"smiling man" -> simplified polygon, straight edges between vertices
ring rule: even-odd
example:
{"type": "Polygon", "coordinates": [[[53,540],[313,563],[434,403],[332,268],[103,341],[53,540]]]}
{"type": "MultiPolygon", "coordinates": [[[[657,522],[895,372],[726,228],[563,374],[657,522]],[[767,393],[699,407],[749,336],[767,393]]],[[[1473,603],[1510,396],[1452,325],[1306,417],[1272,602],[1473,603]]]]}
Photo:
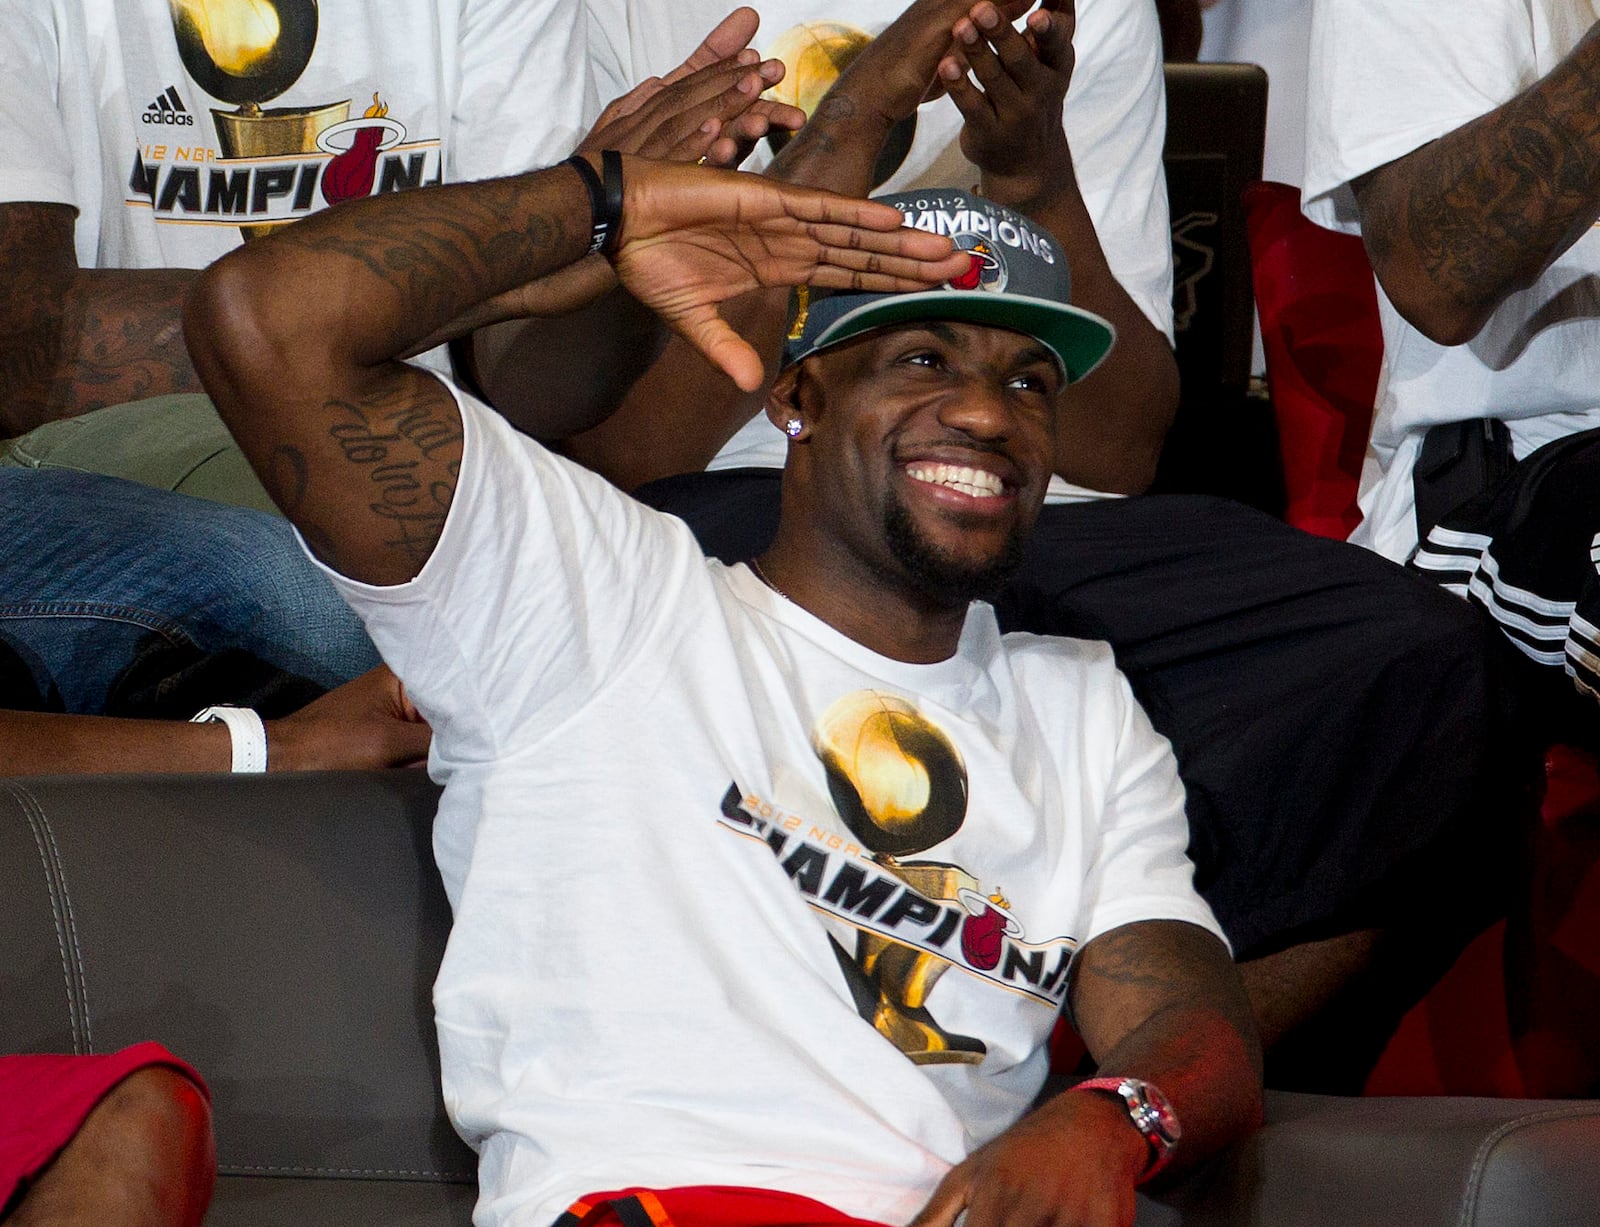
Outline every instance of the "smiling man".
{"type": "MultiPolygon", "coordinates": [[[[907,226],[952,236],[970,267],[940,290],[882,295],[799,291],[780,373],[768,398],[768,414],[790,440],[782,500],[785,511],[774,546],[755,562],[759,573],[837,626],[857,611],[883,613],[890,605],[859,600],[862,591],[911,587],[915,600],[965,617],[967,602],[991,596],[1017,568],[1052,472],[1063,390],[1095,368],[1111,347],[1114,332],[1103,319],[1069,305],[1070,275],[1060,246],[1035,221],[969,193],[925,190],[886,197],[905,213],[907,226]],[[818,521],[850,534],[847,549],[824,545],[818,521]],[[847,433],[833,424],[845,388],[854,406],[847,433]],[[820,549],[828,550],[824,568],[808,558],[820,549]],[[819,438],[817,418],[830,422],[819,438]]],[[[888,654],[903,654],[912,624],[890,614],[888,654]]]]}
{"type": "Polygon", "coordinates": [[[479,1225],[817,1223],[1130,1224],[1136,1184],[1164,1166],[1192,1164],[1253,1126],[1260,1113],[1260,1057],[1248,1005],[1211,912],[1194,891],[1176,766],[1101,643],[1002,635],[980,595],[1011,566],[1041,503],[1054,455],[1057,398],[1108,349],[1110,328],[1068,304],[1068,272],[1054,240],[1008,211],[953,191],[920,208],[965,221],[924,234],[893,209],[745,175],[607,156],[513,179],[415,192],[328,211],[226,258],[203,277],[186,314],[196,365],[251,461],[353,605],[435,729],[432,771],[445,782],[434,846],[456,922],[435,989],[445,1099],[459,1131],[480,1153],[479,1225]],[[791,441],[781,530],[754,568],[705,559],[688,529],[520,435],[478,400],[397,359],[425,338],[514,311],[526,287],[583,258],[586,247],[606,250],[623,284],[747,389],[764,380],[757,354],[716,316],[716,304],[756,285],[810,283],[768,411],[791,441]],[[1067,1004],[1104,1074],[1037,1107],[1053,1023],[1067,1004]],[[978,270],[989,289],[930,289],[978,270]]]}

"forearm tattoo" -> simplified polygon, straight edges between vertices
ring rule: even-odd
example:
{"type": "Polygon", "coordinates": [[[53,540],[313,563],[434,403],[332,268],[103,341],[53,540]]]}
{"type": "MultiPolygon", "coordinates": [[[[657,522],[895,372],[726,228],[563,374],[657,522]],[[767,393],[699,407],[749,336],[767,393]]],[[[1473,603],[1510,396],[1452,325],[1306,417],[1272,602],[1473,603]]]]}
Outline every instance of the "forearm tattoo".
{"type": "Polygon", "coordinates": [[[502,183],[461,184],[407,198],[408,211],[385,209],[379,200],[341,205],[343,225],[297,225],[285,228],[282,242],[321,258],[342,256],[359,263],[378,284],[363,293],[394,292],[404,309],[392,313],[399,331],[371,339],[375,352],[362,356],[375,361],[406,350],[406,342],[428,337],[486,299],[486,285],[508,290],[540,273],[518,277],[518,271],[551,266],[554,255],[572,244],[566,220],[558,211],[528,210],[523,195],[502,183]]]}
{"type": "Polygon", "coordinates": [[[1173,1011],[1198,1010],[1212,1013],[1243,1034],[1252,1030],[1248,1001],[1213,936],[1198,927],[1172,922],[1152,922],[1123,926],[1096,939],[1074,965],[1069,999],[1077,1011],[1088,1001],[1115,1001],[1119,1008],[1148,1017],[1173,1011]]]}
{"type": "Polygon", "coordinates": [[[0,267],[6,268],[8,281],[0,311],[4,339],[0,347],[0,432],[19,433],[43,422],[109,405],[167,393],[201,391],[184,343],[181,318],[185,294],[195,275],[190,270],[79,270],[72,255],[72,212],[63,206],[0,205],[0,267]]]}
{"type": "Polygon", "coordinates": [[[1469,309],[1491,309],[1512,290],[1531,284],[1548,263],[1580,237],[1600,211],[1600,46],[1591,35],[1561,64],[1536,85],[1498,109],[1357,182],[1363,236],[1379,269],[1409,247],[1419,269],[1442,295],[1469,309]]]}

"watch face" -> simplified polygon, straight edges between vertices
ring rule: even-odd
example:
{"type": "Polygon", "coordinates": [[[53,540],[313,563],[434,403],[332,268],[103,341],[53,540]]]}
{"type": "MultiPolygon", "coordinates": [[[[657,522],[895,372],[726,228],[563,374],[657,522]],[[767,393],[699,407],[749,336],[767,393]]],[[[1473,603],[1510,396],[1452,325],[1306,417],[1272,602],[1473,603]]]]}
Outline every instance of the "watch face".
{"type": "Polygon", "coordinates": [[[1135,1125],[1153,1141],[1169,1146],[1177,1142],[1181,1134],[1181,1127],[1170,1103],[1159,1089],[1149,1083],[1137,1079],[1124,1079],[1119,1090],[1127,1104],[1135,1125]]]}

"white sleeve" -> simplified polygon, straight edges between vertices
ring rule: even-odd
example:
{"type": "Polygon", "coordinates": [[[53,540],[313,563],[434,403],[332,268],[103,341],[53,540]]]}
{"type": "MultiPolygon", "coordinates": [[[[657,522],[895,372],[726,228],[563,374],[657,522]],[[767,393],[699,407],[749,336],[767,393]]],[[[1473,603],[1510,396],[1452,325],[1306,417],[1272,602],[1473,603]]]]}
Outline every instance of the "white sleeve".
{"type": "Polygon", "coordinates": [[[0,202],[45,202],[77,205],[70,148],[64,124],[57,106],[59,50],[49,5],[0,2],[0,202]]]}
{"type": "Polygon", "coordinates": [[[596,475],[546,451],[469,395],[456,391],[465,433],[460,474],[442,532],[426,564],[413,580],[394,586],[373,586],[328,572],[335,586],[363,620],[377,647],[435,730],[437,740],[456,764],[498,759],[507,745],[534,746],[642,654],[661,651],[682,618],[673,598],[708,583],[705,559],[684,523],[643,506],[596,475]]]}
{"type": "Polygon", "coordinates": [[[584,6],[574,0],[467,0],[461,18],[460,88],[451,124],[454,165],[448,179],[459,181],[504,176],[554,164],[571,153],[598,113],[586,66],[588,58],[584,6]]]}
{"type": "Polygon", "coordinates": [[[1124,677],[1118,671],[1115,708],[1109,715],[1117,721],[1115,768],[1101,818],[1099,851],[1085,878],[1081,946],[1113,928],[1142,920],[1181,920],[1198,925],[1227,941],[1208,904],[1193,889],[1193,867],[1186,853],[1189,836],[1184,792],[1170,743],[1153,728],[1124,677]]]}
{"type": "Polygon", "coordinates": [[[628,42],[630,30],[626,7],[618,0],[586,0],[584,6],[588,43],[588,67],[590,86],[602,107],[630,90],[634,83],[631,79],[632,49],[628,42]]]}
{"type": "Polygon", "coordinates": [[[1080,0],[1074,41],[1075,66],[1064,109],[1064,123],[1079,187],[1113,274],[1143,312],[1171,340],[1173,336],[1172,289],[1172,244],[1162,156],[1165,128],[1165,101],[1159,30],[1153,3],[1123,0],[1080,0]]]}
{"type": "Polygon", "coordinates": [[[1525,0],[1458,0],[1452,3],[1393,3],[1389,0],[1317,0],[1313,12],[1307,107],[1306,164],[1303,194],[1305,212],[1317,223],[1355,234],[1360,229],[1350,181],[1417,149],[1496,108],[1534,83],[1539,78],[1531,19],[1525,0]]]}

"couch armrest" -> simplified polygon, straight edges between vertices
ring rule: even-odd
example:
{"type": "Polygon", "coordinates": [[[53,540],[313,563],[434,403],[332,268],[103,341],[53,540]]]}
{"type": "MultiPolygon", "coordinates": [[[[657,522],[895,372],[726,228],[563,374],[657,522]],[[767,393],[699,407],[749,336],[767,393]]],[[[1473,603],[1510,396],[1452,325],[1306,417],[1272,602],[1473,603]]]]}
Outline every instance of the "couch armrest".
{"type": "Polygon", "coordinates": [[[1268,1092],[1265,1127],[1218,1163],[1156,1199],[1140,1197],[1139,1227],[1233,1227],[1241,1223],[1381,1227],[1567,1227],[1600,1223],[1600,1102],[1466,1098],[1346,1098],[1268,1092]]]}

